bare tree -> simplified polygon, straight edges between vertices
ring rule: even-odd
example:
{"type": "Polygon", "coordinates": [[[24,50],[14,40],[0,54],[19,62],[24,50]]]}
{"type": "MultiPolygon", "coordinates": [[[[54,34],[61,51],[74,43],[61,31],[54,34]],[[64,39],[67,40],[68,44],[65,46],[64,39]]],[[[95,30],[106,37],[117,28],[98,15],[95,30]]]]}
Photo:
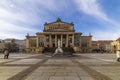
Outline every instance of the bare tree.
{"type": "Polygon", "coordinates": [[[5,48],[9,49],[11,52],[15,52],[19,49],[17,49],[17,45],[14,43],[5,43],[5,48]]]}

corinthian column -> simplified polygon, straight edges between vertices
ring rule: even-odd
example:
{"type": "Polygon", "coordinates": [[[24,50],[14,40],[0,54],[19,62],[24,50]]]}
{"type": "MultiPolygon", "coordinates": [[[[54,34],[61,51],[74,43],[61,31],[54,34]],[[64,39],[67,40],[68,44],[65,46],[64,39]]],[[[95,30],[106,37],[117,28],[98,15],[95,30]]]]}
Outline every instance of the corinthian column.
{"type": "Polygon", "coordinates": [[[66,47],[68,47],[68,34],[66,34],[66,47]]]}
{"type": "Polygon", "coordinates": [[[55,35],[55,47],[57,47],[57,35],[55,35]]]}
{"type": "Polygon", "coordinates": [[[74,48],[74,33],[72,36],[72,45],[74,48]]]}
{"type": "Polygon", "coordinates": [[[63,47],[62,44],[63,39],[63,35],[61,35],[61,47],[63,47]]]}
{"type": "Polygon", "coordinates": [[[39,40],[38,36],[36,40],[37,48],[39,47],[39,40]]]}
{"type": "Polygon", "coordinates": [[[52,41],[51,34],[49,35],[50,39],[50,47],[52,47],[52,41]]]}

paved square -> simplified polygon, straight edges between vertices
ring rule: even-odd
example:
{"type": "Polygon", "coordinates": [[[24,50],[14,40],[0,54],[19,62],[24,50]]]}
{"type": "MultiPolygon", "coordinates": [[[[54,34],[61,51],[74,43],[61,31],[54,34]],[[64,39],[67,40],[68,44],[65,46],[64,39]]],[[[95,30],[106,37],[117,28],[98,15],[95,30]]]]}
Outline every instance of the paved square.
{"type": "Polygon", "coordinates": [[[9,64],[35,64],[43,59],[21,59],[23,60],[19,60],[14,62],[6,63],[9,64]]]}
{"type": "Polygon", "coordinates": [[[114,54],[107,54],[109,53],[103,54],[96,54],[88,53],[90,54],[85,53],[87,54],[76,54],[75,56],[71,57],[66,56],[48,57],[42,54],[10,54],[10,55],[9,59],[3,59],[3,54],[0,54],[0,80],[120,80],[120,63],[116,61],[116,55],[114,54]]]}
{"type": "Polygon", "coordinates": [[[22,71],[28,68],[26,65],[26,67],[18,66],[20,67],[16,66],[18,67],[12,67],[14,66],[10,67],[3,66],[1,67],[0,68],[0,80],[6,80],[12,76],[13,76],[22,71]]]}

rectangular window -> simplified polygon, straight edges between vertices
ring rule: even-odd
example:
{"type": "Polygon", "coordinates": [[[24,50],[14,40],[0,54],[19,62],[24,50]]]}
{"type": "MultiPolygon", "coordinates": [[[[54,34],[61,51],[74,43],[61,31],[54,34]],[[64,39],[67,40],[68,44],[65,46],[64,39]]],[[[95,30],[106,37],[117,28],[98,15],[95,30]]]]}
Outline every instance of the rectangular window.
{"type": "Polygon", "coordinates": [[[44,45],[43,37],[40,37],[39,40],[39,46],[41,47],[45,46],[44,45]]]}
{"type": "Polygon", "coordinates": [[[87,47],[87,40],[86,39],[82,39],[82,43],[81,46],[83,47],[87,47]]]}
{"type": "Polygon", "coordinates": [[[46,42],[49,42],[49,35],[46,35],[46,42]]]}
{"type": "Polygon", "coordinates": [[[79,36],[80,35],[75,35],[74,38],[75,38],[74,43],[75,46],[80,46],[79,43],[80,45],[79,36]]]}
{"type": "Polygon", "coordinates": [[[36,39],[31,39],[30,42],[30,46],[32,47],[36,47],[37,43],[36,45],[36,39]]]}

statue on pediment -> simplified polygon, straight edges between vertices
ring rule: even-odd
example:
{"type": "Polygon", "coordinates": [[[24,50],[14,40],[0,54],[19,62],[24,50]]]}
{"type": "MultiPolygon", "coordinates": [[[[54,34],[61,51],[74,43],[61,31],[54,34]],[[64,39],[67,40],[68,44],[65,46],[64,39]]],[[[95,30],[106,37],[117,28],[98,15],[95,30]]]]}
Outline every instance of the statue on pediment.
{"type": "Polygon", "coordinates": [[[62,21],[61,18],[57,18],[56,22],[61,22],[62,21]]]}

